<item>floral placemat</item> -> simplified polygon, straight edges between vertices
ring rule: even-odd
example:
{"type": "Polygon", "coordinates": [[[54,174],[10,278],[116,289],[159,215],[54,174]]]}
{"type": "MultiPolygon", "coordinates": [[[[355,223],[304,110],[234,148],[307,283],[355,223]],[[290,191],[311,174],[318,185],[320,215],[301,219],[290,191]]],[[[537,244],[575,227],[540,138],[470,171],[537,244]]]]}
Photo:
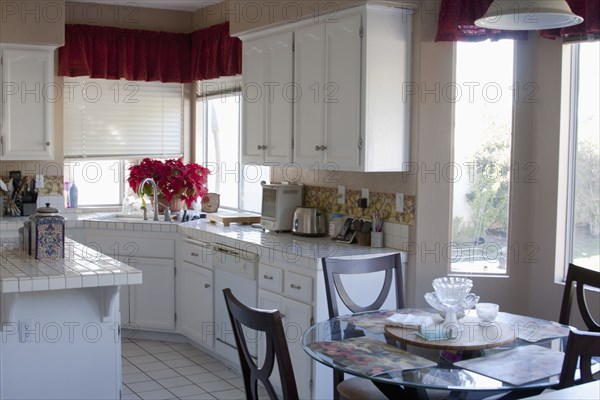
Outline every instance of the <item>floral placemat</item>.
{"type": "Polygon", "coordinates": [[[457,362],[453,365],[514,385],[520,385],[546,378],[555,375],[560,374],[564,357],[564,353],[558,351],[554,351],[537,345],[529,345],[483,357],[457,362]]]}
{"type": "Polygon", "coordinates": [[[309,343],[308,347],[312,350],[322,354],[330,358],[336,363],[344,366],[365,376],[374,376],[389,372],[430,367],[438,365],[434,362],[412,354],[378,340],[370,337],[360,337],[339,341],[330,341],[309,343]]]}
{"type": "Polygon", "coordinates": [[[565,337],[569,335],[570,329],[556,322],[538,319],[536,318],[506,313],[500,313],[497,320],[506,324],[514,331],[516,336],[520,339],[533,343],[546,339],[565,337]]]}
{"type": "Polygon", "coordinates": [[[408,308],[404,309],[372,313],[357,314],[349,316],[341,317],[340,320],[345,322],[362,328],[372,333],[377,334],[384,333],[384,328],[386,324],[386,318],[387,318],[395,314],[410,314],[420,316],[429,316],[433,318],[437,315],[423,310],[408,308]]]}

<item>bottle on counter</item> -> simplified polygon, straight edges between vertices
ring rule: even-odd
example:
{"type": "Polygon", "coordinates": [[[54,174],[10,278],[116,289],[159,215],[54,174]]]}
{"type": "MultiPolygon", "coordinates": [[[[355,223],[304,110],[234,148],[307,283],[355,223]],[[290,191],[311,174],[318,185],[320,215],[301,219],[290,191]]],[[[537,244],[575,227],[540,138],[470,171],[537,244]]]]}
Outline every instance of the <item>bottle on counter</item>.
{"type": "Polygon", "coordinates": [[[78,206],[78,189],[75,184],[74,182],[73,182],[69,191],[69,200],[70,208],[77,208],[78,206]]]}

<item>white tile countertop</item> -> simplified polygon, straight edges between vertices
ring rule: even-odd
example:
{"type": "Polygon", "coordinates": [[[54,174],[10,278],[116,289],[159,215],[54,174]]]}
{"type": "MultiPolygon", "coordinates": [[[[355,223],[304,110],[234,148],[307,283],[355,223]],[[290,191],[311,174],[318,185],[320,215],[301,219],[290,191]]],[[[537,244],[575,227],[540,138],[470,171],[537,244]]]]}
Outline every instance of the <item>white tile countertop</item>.
{"type": "Polygon", "coordinates": [[[142,272],[136,269],[69,239],[65,239],[65,258],[56,260],[50,259],[39,260],[32,256],[22,253],[18,247],[18,240],[14,238],[3,238],[0,249],[0,293],[14,293],[81,288],[139,284],[142,284],[142,272]]]}
{"type": "MultiPolygon", "coordinates": [[[[353,244],[339,243],[327,237],[308,237],[298,236],[287,233],[266,232],[250,225],[244,225],[232,224],[226,227],[218,223],[210,223],[206,218],[183,223],[179,223],[149,220],[144,222],[139,218],[123,218],[114,212],[104,212],[102,213],[68,213],[62,214],[65,218],[67,228],[82,228],[149,232],[180,233],[187,237],[211,243],[218,243],[261,254],[274,251],[281,252],[289,258],[301,257],[310,260],[314,260],[329,257],[345,257],[358,258],[376,255],[401,253],[404,261],[406,261],[406,253],[394,248],[375,248],[353,244]]],[[[28,217],[0,218],[0,237],[3,231],[16,231],[28,217]]]]}
{"type": "Polygon", "coordinates": [[[349,244],[339,243],[327,237],[309,237],[297,236],[290,233],[281,233],[265,232],[261,229],[248,225],[231,225],[227,227],[220,224],[213,224],[203,219],[179,224],[179,232],[188,237],[207,242],[213,243],[217,242],[244,250],[265,254],[264,251],[279,251],[285,254],[289,258],[302,257],[314,260],[329,257],[361,258],[376,255],[392,254],[401,253],[405,262],[406,253],[390,248],[374,248],[367,246],[359,246],[355,244],[349,244]]]}

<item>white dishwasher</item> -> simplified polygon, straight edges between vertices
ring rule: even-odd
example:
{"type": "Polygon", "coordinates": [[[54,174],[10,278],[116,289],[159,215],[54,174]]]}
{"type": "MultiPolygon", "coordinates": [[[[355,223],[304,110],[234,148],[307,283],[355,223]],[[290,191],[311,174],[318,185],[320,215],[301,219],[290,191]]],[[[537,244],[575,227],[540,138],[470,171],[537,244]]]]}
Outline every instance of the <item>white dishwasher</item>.
{"type": "MultiPolygon", "coordinates": [[[[236,343],[222,289],[229,288],[238,300],[249,307],[257,307],[257,285],[258,255],[254,253],[228,246],[217,244],[214,245],[213,266],[215,290],[215,299],[214,303],[215,311],[215,351],[227,363],[239,370],[240,366],[236,343]]],[[[245,334],[251,356],[257,357],[258,332],[247,329],[245,334]]]]}

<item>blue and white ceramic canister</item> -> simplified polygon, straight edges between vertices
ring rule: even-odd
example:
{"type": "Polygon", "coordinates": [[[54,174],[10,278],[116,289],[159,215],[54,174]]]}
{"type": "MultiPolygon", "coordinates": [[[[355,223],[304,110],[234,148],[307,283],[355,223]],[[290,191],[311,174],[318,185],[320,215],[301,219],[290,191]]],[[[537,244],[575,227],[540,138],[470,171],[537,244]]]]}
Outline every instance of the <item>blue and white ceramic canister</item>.
{"type": "Polygon", "coordinates": [[[37,259],[57,259],[64,258],[65,240],[65,222],[64,217],[60,216],[56,208],[50,207],[50,203],[46,203],[46,207],[38,208],[37,213],[30,217],[31,227],[31,244],[30,253],[37,259]]]}

